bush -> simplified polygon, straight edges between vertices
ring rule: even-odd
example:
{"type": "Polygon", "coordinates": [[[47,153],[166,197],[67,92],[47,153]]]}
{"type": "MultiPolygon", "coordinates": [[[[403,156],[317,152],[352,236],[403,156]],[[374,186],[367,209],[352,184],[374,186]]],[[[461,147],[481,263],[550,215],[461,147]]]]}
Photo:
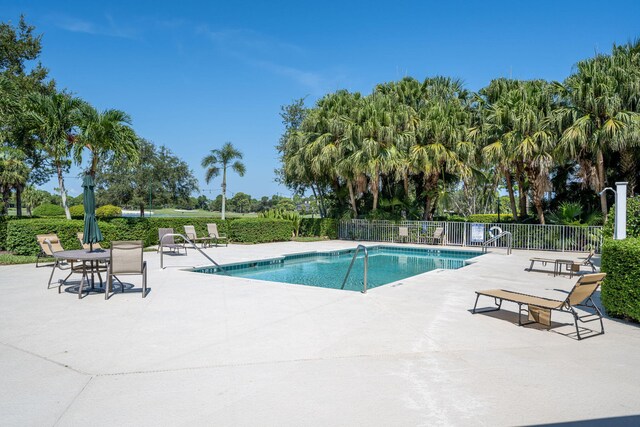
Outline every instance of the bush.
{"type": "Polygon", "coordinates": [[[102,219],[106,218],[110,218],[121,217],[122,213],[122,208],[112,205],[104,205],[96,209],[96,217],[102,219]]]}
{"type": "Polygon", "coordinates": [[[231,224],[229,236],[232,241],[243,243],[262,243],[280,241],[287,241],[291,239],[293,228],[291,221],[280,219],[258,218],[242,218],[231,221],[231,224]]]}
{"type": "Polygon", "coordinates": [[[607,273],[601,292],[602,303],[609,315],[616,317],[621,317],[640,321],[640,262],[640,238],[628,238],[624,240],[615,240],[607,238],[603,245],[601,270],[607,273]]]}
{"type": "Polygon", "coordinates": [[[58,205],[50,204],[43,204],[33,209],[32,214],[35,217],[45,217],[64,216],[65,214],[64,208],[58,205]]]}
{"type": "Polygon", "coordinates": [[[6,249],[6,245],[7,227],[9,221],[8,216],[2,215],[0,215],[0,250],[4,250],[6,249]]]}
{"type": "MultiPolygon", "coordinates": [[[[633,237],[640,238],[640,195],[627,199],[627,237],[633,237]]],[[[603,235],[609,237],[613,237],[613,229],[615,222],[615,204],[610,208],[608,217],[603,229],[603,235]]]]}
{"type": "Polygon", "coordinates": [[[82,205],[74,205],[69,208],[70,214],[73,219],[83,219],[84,217],[84,206],[82,205]]]}
{"type": "Polygon", "coordinates": [[[338,227],[339,221],[332,218],[303,218],[300,225],[299,236],[308,237],[322,237],[326,236],[330,239],[338,239],[338,227]]]}
{"type": "MultiPolygon", "coordinates": [[[[468,222],[481,223],[498,223],[498,214],[472,214],[467,217],[468,222]]],[[[500,214],[500,223],[507,223],[514,222],[512,214],[500,214]]]]}

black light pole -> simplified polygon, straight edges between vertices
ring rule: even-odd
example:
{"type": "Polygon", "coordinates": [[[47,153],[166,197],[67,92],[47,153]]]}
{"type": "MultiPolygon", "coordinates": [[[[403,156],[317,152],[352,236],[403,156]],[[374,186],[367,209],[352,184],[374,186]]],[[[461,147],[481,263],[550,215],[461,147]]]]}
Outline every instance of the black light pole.
{"type": "Polygon", "coordinates": [[[500,198],[498,198],[497,213],[497,221],[499,224],[500,220],[500,198]]]}

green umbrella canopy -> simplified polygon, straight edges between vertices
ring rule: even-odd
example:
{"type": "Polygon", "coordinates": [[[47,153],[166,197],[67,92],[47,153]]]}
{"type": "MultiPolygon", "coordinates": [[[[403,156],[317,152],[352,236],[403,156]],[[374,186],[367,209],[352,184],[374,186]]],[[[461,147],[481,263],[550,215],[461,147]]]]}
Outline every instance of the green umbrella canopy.
{"type": "Polygon", "coordinates": [[[102,234],[98,226],[95,214],[96,205],[95,201],[94,184],[94,180],[90,174],[85,174],[83,181],[83,192],[84,214],[84,230],[83,243],[88,244],[92,244],[103,240],[102,234]]]}

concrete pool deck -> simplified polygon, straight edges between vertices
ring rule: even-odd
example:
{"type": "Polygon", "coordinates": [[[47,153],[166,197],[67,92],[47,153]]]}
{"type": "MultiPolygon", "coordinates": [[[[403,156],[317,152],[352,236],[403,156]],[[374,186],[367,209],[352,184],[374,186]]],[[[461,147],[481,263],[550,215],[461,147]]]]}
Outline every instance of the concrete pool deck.
{"type": "MultiPolygon", "coordinates": [[[[370,290],[367,294],[187,272],[178,267],[207,265],[202,255],[190,250],[188,256],[166,256],[164,271],[155,252],[144,253],[149,266],[149,295],[143,300],[138,292],[116,293],[106,302],[102,294],[93,293],[79,301],[76,294],[46,288],[50,268],[36,268],[32,265],[0,266],[0,419],[2,425],[292,425],[514,425],[593,421],[621,425],[640,424],[640,326],[613,319],[604,319],[605,334],[577,342],[570,314],[554,313],[552,329],[517,326],[516,305],[505,302],[501,312],[471,315],[476,289],[503,288],[560,298],[573,287],[576,278],[553,277],[551,272],[525,272],[530,256],[561,255],[547,252],[516,251],[508,257],[499,249],[458,270],[438,270],[370,290]]],[[[293,242],[208,248],[204,251],[221,264],[267,258],[291,253],[356,247],[353,241],[325,241],[308,243],[293,242]]],[[[140,277],[124,276],[125,281],[140,289],[140,277]]],[[[586,325],[597,330],[597,321],[586,325]]]]}

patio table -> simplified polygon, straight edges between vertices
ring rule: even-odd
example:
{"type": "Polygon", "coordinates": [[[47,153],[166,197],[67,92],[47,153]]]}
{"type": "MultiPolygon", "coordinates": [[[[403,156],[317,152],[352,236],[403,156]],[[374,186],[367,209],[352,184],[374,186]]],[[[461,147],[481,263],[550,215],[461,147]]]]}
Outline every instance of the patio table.
{"type": "MultiPolygon", "coordinates": [[[[99,273],[100,266],[99,262],[108,263],[110,259],[110,249],[101,249],[90,251],[82,249],[80,250],[67,250],[56,252],[52,255],[57,259],[60,259],[68,261],[82,261],[82,276],[78,290],[78,298],[82,298],[82,291],[84,282],[89,283],[89,274],[91,274],[91,286],[93,289],[94,280],[93,273],[99,273]]],[[[58,289],[60,294],[61,287],[65,284],[67,279],[61,280],[58,289]]],[[[99,275],[101,286],[103,281],[99,275]]]]}

